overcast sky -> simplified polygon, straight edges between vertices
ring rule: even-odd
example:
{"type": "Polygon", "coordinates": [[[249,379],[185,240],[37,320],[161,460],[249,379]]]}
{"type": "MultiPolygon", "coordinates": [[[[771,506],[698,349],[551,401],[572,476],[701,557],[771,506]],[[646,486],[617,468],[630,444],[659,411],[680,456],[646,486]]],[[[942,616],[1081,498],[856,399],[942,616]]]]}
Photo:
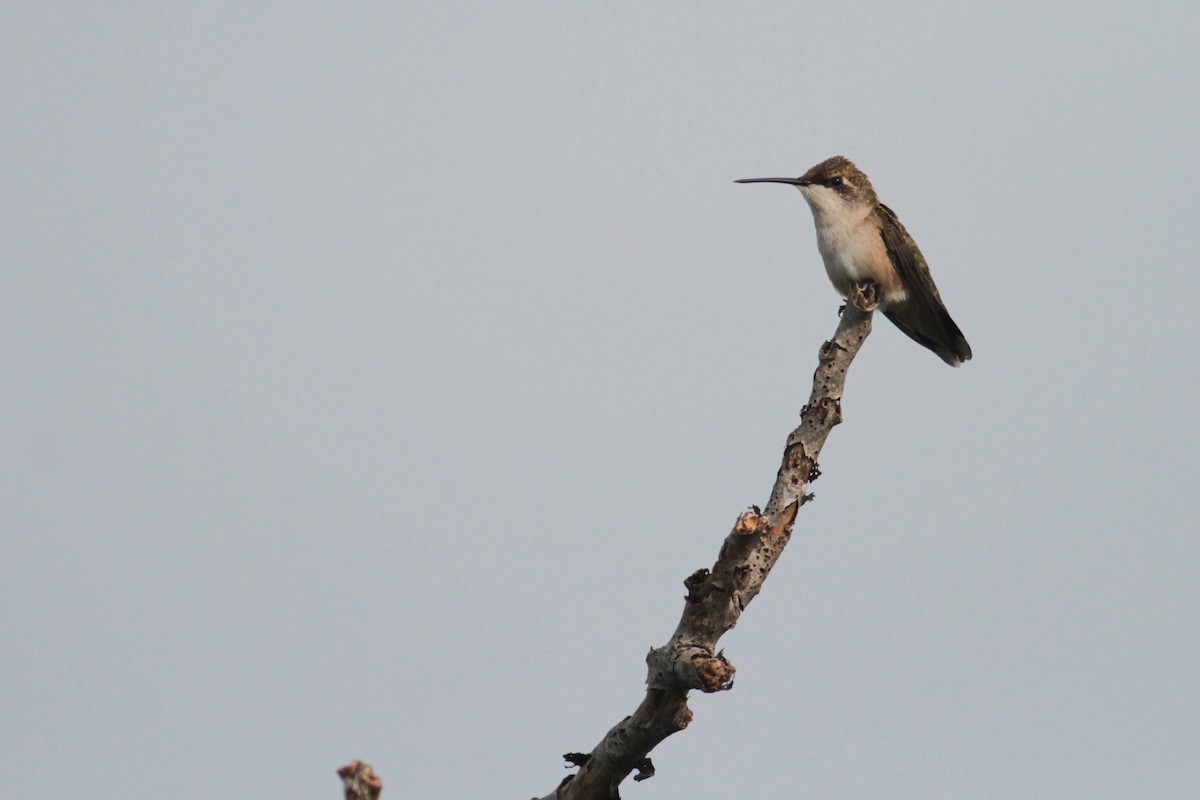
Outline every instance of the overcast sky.
{"type": "Polygon", "coordinates": [[[357,757],[375,764],[389,798],[526,798],[547,793],[563,776],[561,753],[587,750],[642,697],[645,651],[668,640],[681,612],[684,577],[710,563],[740,510],[765,500],[840,301],[821,268],[810,213],[794,188],[732,183],[737,178],[796,174],[838,152],[855,160],[915,237],[976,357],[956,371],[880,319],[851,372],[843,411],[789,549],[737,629],[721,641],[739,674],[733,692],[693,698],[694,724],[654,752],[658,776],[623,788],[626,798],[1195,798],[1200,775],[1200,542],[1197,536],[1200,56],[1196,2],[707,4],[583,3],[8,3],[0,9],[0,444],[0,636],[0,784],[8,797],[338,798],[337,766],[357,757]]]}

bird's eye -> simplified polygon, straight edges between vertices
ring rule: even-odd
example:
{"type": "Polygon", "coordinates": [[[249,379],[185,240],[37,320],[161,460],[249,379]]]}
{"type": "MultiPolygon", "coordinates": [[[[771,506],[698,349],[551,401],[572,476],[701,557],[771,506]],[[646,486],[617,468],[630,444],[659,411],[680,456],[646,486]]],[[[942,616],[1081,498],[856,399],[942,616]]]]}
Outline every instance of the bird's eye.
{"type": "Polygon", "coordinates": [[[842,177],[838,176],[830,179],[828,184],[832,187],[837,187],[842,185],[843,181],[842,177]]]}

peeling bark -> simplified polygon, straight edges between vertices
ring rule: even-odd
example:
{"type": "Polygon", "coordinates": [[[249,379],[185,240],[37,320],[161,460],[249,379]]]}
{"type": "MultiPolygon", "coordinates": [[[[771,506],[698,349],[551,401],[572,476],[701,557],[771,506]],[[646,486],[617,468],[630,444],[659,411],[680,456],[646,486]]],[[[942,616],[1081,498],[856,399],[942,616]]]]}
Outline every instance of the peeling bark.
{"type": "Polygon", "coordinates": [[[688,691],[718,692],[732,688],[736,669],[715,646],[722,635],[736,625],[738,618],[757,594],[788,542],[799,507],[812,498],[805,489],[821,474],[816,461],[831,429],[842,421],[841,400],[848,368],[870,332],[877,301],[869,288],[858,287],[852,294],[833,338],[821,346],[809,401],[802,409],[800,425],[787,437],[782,462],[765,511],[755,507],[739,515],[712,568],[697,570],[683,582],[688,591],[680,621],[668,644],[648,652],[647,694],[633,714],[616,724],[589,754],[568,754],[567,759],[581,768],[541,800],[611,800],[618,797],[618,785],[633,771],[635,781],[650,777],[655,770],[647,754],[668,736],[687,727],[693,716],[686,703],[688,691]]]}

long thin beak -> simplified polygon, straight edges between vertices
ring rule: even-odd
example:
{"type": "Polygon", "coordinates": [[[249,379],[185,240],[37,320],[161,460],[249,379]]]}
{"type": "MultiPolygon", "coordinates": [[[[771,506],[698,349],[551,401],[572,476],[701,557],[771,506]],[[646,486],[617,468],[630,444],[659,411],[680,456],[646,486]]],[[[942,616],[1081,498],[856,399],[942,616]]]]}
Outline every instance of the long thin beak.
{"type": "Polygon", "coordinates": [[[747,183],[770,182],[781,183],[798,186],[803,186],[810,185],[811,181],[805,180],[798,178],[755,178],[753,179],[741,179],[734,181],[738,183],[747,183]]]}

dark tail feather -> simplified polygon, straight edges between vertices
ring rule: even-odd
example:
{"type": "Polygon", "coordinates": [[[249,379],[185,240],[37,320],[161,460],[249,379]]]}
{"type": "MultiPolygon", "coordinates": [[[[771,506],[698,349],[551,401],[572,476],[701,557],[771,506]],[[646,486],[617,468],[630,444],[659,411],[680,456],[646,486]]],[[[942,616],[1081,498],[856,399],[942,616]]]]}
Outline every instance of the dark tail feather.
{"type": "Polygon", "coordinates": [[[947,311],[939,305],[930,312],[916,313],[911,303],[899,303],[883,309],[883,313],[903,332],[915,341],[934,352],[948,364],[956,367],[972,358],[972,351],[964,336],[947,311]]]}

